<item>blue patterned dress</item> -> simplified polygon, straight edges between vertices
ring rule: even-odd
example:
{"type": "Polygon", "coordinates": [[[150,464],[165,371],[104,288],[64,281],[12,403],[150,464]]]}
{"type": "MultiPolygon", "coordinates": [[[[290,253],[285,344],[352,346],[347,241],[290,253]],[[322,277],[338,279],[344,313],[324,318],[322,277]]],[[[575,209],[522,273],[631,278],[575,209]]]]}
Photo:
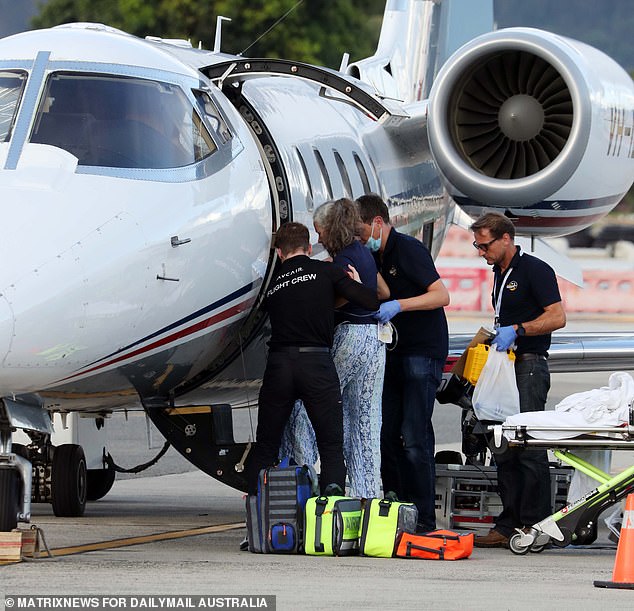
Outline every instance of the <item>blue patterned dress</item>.
{"type": "MultiPolygon", "coordinates": [[[[349,480],[349,494],[354,497],[369,498],[381,496],[380,459],[381,404],[385,364],[385,344],[378,339],[378,330],[376,321],[371,322],[371,316],[360,317],[358,312],[343,313],[344,321],[336,327],[332,352],[334,362],[339,376],[343,403],[344,454],[349,480]],[[363,324],[354,324],[350,321],[362,320],[363,324]]],[[[299,464],[315,465],[319,457],[313,430],[302,402],[297,400],[283,436],[279,457],[291,456],[299,464]]],[[[357,243],[342,252],[341,266],[347,269],[347,262],[352,263],[359,272],[364,284],[376,286],[376,267],[368,250],[357,243]]]]}

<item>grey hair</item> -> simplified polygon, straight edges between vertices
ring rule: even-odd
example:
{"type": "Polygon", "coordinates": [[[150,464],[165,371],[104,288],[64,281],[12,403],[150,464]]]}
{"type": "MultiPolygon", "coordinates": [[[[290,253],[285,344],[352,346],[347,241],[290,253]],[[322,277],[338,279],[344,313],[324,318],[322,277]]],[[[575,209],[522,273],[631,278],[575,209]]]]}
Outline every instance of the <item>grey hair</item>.
{"type": "Polygon", "coordinates": [[[332,211],[334,205],[334,201],[327,201],[319,206],[314,210],[313,217],[313,222],[322,227],[326,227],[328,224],[328,218],[332,211]]]}

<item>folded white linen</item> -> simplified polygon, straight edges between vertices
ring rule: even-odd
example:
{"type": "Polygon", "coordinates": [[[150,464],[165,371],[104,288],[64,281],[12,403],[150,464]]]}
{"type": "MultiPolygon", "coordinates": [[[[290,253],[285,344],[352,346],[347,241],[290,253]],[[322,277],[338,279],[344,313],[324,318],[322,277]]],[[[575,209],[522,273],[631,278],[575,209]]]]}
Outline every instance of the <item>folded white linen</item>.
{"type": "MultiPolygon", "coordinates": [[[[554,427],[562,430],[552,431],[537,431],[531,436],[546,439],[564,439],[574,437],[579,433],[564,430],[591,426],[604,427],[618,426],[629,423],[629,414],[630,404],[634,399],[634,380],[631,375],[625,372],[615,372],[610,375],[607,387],[571,394],[556,405],[554,410],[535,412],[525,412],[507,418],[504,424],[514,426],[524,426],[554,427]]],[[[505,435],[512,439],[516,435],[511,431],[505,431],[505,435]]]]}

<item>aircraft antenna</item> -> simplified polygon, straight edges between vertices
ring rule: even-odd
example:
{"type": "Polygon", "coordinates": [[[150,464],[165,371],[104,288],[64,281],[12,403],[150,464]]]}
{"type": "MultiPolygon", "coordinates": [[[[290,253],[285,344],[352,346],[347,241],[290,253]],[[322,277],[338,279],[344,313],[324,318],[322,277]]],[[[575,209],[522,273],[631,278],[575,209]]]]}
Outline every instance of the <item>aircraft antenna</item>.
{"type": "Polygon", "coordinates": [[[219,53],[221,48],[221,30],[223,21],[231,21],[231,18],[226,17],[222,16],[217,16],[215,36],[214,46],[213,53],[219,53]]]}
{"type": "Polygon", "coordinates": [[[241,52],[237,55],[241,56],[273,29],[281,22],[294,10],[304,1],[302,0],[298,0],[294,6],[293,6],[283,15],[271,26],[254,41],[241,52]]]}
{"type": "Polygon", "coordinates": [[[339,70],[340,73],[345,73],[347,69],[349,62],[350,55],[347,52],[343,54],[339,70]]]}

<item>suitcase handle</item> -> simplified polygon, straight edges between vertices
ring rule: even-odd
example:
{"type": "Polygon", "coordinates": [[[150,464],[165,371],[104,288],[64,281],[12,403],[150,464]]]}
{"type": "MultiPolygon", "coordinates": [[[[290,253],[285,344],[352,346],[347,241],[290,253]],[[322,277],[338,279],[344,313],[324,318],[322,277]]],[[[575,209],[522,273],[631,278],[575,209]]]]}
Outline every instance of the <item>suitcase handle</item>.
{"type": "Polygon", "coordinates": [[[314,547],[316,552],[324,552],[325,550],[324,545],[321,541],[322,520],[322,516],[329,500],[325,497],[320,497],[316,499],[315,504],[316,505],[315,512],[316,521],[315,526],[315,534],[314,547]]]}
{"type": "Polygon", "coordinates": [[[417,545],[410,541],[408,541],[407,544],[406,557],[411,558],[411,550],[414,549],[431,553],[437,554],[442,561],[444,558],[444,548],[438,549],[425,547],[423,546],[417,545]]]}

